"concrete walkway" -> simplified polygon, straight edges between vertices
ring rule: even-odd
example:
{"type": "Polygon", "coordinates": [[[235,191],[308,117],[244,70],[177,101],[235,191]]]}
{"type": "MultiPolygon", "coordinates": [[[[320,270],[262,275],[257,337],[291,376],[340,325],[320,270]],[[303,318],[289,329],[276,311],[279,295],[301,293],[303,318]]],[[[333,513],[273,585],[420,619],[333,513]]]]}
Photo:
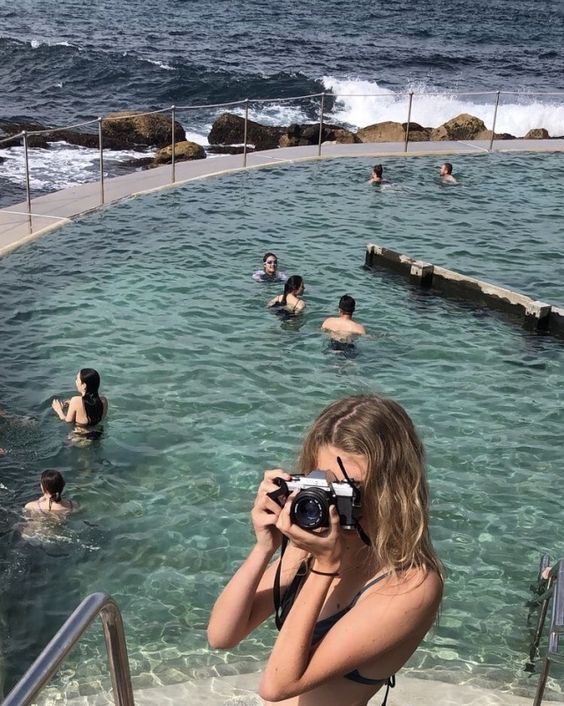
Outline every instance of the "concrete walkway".
{"type": "MultiPolygon", "coordinates": [[[[76,186],[33,199],[31,203],[32,217],[27,212],[27,203],[23,202],[0,210],[0,256],[4,255],[27,242],[101,207],[101,190],[98,181],[76,186]]],[[[483,154],[488,152],[489,141],[433,142],[410,143],[405,153],[403,143],[323,144],[320,158],[317,146],[284,148],[250,153],[247,157],[247,168],[258,168],[309,160],[354,157],[446,156],[451,155],[483,154]]],[[[181,162],[176,165],[176,182],[172,184],[172,168],[168,165],[154,169],[136,172],[106,180],[104,190],[104,207],[126,198],[180,185],[195,179],[226,174],[243,169],[243,155],[228,155],[195,161],[181,162]]],[[[564,151],[564,139],[540,140],[516,140],[494,142],[494,152],[547,152],[564,151]]]]}

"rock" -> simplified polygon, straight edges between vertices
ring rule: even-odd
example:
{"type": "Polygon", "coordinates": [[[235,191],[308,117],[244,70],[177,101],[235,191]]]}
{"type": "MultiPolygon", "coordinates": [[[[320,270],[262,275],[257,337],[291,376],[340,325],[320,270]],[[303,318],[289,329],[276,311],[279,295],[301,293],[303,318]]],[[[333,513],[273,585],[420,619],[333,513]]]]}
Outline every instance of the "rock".
{"type": "MultiPolygon", "coordinates": [[[[407,124],[391,121],[385,121],[360,128],[356,133],[361,142],[367,143],[380,142],[404,142],[407,124]]],[[[415,142],[429,140],[430,129],[423,127],[416,123],[410,122],[409,140],[415,142]]]]}
{"type": "MultiPolygon", "coordinates": [[[[289,147],[296,146],[317,145],[319,141],[319,123],[312,124],[293,124],[288,127],[285,132],[280,138],[279,143],[279,147],[289,147]]],[[[328,124],[323,124],[322,129],[322,142],[330,142],[353,143],[360,142],[359,138],[352,132],[340,126],[328,124]]]]}
{"type": "MultiPolygon", "coordinates": [[[[202,159],[207,156],[203,147],[193,142],[185,140],[175,144],[175,161],[182,161],[202,159]]],[[[157,166],[163,164],[170,164],[172,160],[172,144],[162,149],[158,150],[154,158],[151,166],[157,166]]]]}
{"type": "Polygon", "coordinates": [[[524,137],[524,139],[550,139],[550,136],[547,130],[543,128],[535,128],[537,129],[532,129],[528,131],[524,137]]]}
{"type": "MultiPolygon", "coordinates": [[[[244,145],[211,145],[205,149],[207,152],[213,154],[242,154],[244,151],[244,145]]],[[[247,145],[247,154],[255,151],[252,146],[247,145]]]]}
{"type": "MultiPolygon", "coordinates": [[[[492,134],[492,130],[484,130],[476,135],[473,139],[478,140],[491,140],[492,134]]],[[[515,136],[508,133],[495,133],[494,140],[507,140],[516,139],[515,136]]]]}
{"type": "Polygon", "coordinates": [[[469,114],[463,113],[450,120],[431,131],[430,139],[439,141],[452,140],[469,140],[476,139],[477,135],[486,131],[486,126],[482,120],[469,114]]]}
{"type": "Polygon", "coordinates": [[[144,157],[142,158],[133,158],[120,162],[116,166],[117,170],[127,173],[132,169],[137,170],[144,170],[148,168],[153,165],[154,157],[144,157]]]}
{"type": "MultiPolygon", "coordinates": [[[[28,143],[30,147],[48,148],[50,142],[66,142],[72,145],[98,149],[99,145],[98,132],[80,132],[72,130],[62,129],[37,135],[28,135],[28,143]]],[[[44,131],[50,128],[36,121],[22,120],[0,120],[0,129],[3,129],[6,135],[17,134],[24,130],[29,132],[39,130],[44,131]]],[[[114,138],[103,133],[103,145],[105,149],[117,149],[131,148],[137,146],[129,143],[125,144],[123,138],[114,138]]],[[[22,138],[16,138],[15,140],[0,144],[0,148],[5,147],[17,146],[22,144],[22,138]]]]}
{"type": "MultiPolygon", "coordinates": [[[[107,114],[102,123],[104,143],[119,145],[119,149],[130,149],[139,146],[154,146],[162,148],[172,144],[171,118],[166,114],[144,114],[134,111],[123,111],[107,114]]],[[[186,134],[180,123],[175,122],[175,140],[177,144],[186,140],[186,134]]]]}
{"type": "MultiPolygon", "coordinates": [[[[0,128],[4,133],[1,138],[7,137],[11,135],[15,135],[23,131],[28,132],[42,130],[46,129],[44,125],[36,121],[24,119],[25,120],[0,120],[0,128]]],[[[48,148],[48,141],[45,135],[28,135],[28,147],[41,148],[48,148]]],[[[0,144],[0,149],[23,145],[23,137],[18,137],[13,140],[9,140],[0,144]]]]}
{"type": "MultiPolygon", "coordinates": [[[[214,122],[208,137],[210,145],[222,144],[220,145],[242,144],[244,139],[244,118],[230,113],[222,113],[214,122]]],[[[250,120],[249,119],[247,129],[247,143],[253,144],[257,150],[264,149],[271,149],[277,147],[279,140],[285,129],[280,127],[265,126],[250,120]]]]}
{"type": "Polygon", "coordinates": [[[333,131],[333,139],[328,141],[333,141],[337,143],[346,144],[350,144],[357,143],[361,142],[360,138],[354,133],[344,128],[338,128],[333,131]]]}

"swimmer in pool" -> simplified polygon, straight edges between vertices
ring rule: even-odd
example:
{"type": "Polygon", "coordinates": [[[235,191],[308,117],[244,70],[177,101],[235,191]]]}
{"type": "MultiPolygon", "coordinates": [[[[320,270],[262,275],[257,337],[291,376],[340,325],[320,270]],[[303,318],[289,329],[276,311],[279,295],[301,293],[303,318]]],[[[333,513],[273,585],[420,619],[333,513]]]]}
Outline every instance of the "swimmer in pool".
{"type": "Polygon", "coordinates": [[[378,164],[373,167],[371,176],[367,183],[370,183],[379,185],[384,184],[389,184],[390,182],[386,179],[383,178],[383,168],[381,164],[378,164]]]}
{"type": "Polygon", "coordinates": [[[61,497],[65,486],[65,481],[60,471],[49,469],[43,472],[40,480],[40,484],[42,495],[39,499],[27,503],[24,508],[27,513],[34,514],[48,515],[54,517],[64,518],[79,507],[77,502],[61,497]]]}
{"type": "Polygon", "coordinates": [[[365,327],[352,319],[356,306],[356,302],[352,296],[345,294],[340,298],[338,307],[339,311],[339,317],[330,317],[325,320],[321,326],[322,330],[328,332],[334,341],[351,345],[354,338],[366,334],[365,327]]]}
{"type": "Polygon", "coordinates": [[[453,167],[450,162],[446,162],[441,165],[440,170],[440,177],[443,184],[458,184],[458,182],[452,174],[453,167]]]}
{"type": "Polygon", "coordinates": [[[60,420],[85,428],[94,426],[100,423],[107,413],[108,407],[108,402],[107,398],[99,396],[100,377],[97,370],[86,368],[79,371],[75,380],[76,388],[80,394],[65,402],[58,399],[53,400],[52,407],[60,420]]]}
{"type": "Polygon", "coordinates": [[[283,272],[278,271],[278,258],[273,252],[267,252],[263,258],[263,270],[257,270],[252,276],[253,279],[258,282],[271,282],[280,281],[285,282],[287,279],[287,275],[283,272]]]}
{"type": "Polygon", "coordinates": [[[277,296],[270,300],[267,306],[270,308],[282,310],[290,314],[296,314],[302,312],[306,305],[300,297],[303,293],[304,289],[304,282],[302,277],[298,275],[291,275],[285,283],[283,294],[277,296]]]}

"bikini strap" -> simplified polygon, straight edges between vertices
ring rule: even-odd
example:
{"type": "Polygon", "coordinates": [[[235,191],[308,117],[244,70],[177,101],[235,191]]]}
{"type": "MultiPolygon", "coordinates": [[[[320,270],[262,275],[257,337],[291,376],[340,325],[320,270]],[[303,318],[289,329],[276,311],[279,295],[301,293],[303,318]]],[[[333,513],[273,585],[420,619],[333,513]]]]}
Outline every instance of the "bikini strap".
{"type": "Polygon", "coordinates": [[[388,679],[386,683],[386,690],[383,702],[382,702],[381,706],[386,706],[390,688],[394,688],[396,684],[396,682],[395,675],[391,675],[388,679]]]}
{"type": "Polygon", "coordinates": [[[356,603],[362,594],[367,591],[367,590],[392,574],[391,570],[377,577],[366,584],[356,595],[353,599],[351,603],[352,608],[356,603]]]}

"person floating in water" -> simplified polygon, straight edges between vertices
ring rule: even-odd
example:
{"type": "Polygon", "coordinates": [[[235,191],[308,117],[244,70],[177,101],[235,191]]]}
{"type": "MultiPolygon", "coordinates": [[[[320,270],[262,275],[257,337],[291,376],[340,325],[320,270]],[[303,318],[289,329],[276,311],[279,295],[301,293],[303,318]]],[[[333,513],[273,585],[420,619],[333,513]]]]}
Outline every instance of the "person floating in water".
{"type": "Polygon", "coordinates": [[[453,167],[450,162],[446,162],[441,165],[440,170],[440,177],[443,184],[458,184],[457,180],[452,174],[453,167]]]}
{"type": "Polygon", "coordinates": [[[379,164],[373,167],[371,176],[367,183],[382,185],[380,184],[389,184],[390,182],[386,179],[383,178],[383,165],[379,164]]]}
{"type": "Polygon", "coordinates": [[[277,296],[270,300],[267,306],[270,308],[276,309],[289,314],[296,314],[301,312],[305,309],[305,304],[301,298],[304,290],[304,282],[302,277],[298,275],[291,275],[285,283],[283,294],[277,296]]]}
{"type": "Polygon", "coordinates": [[[107,398],[99,396],[100,377],[97,370],[86,368],[79,371],[75,380],[76,387],[80,395],[76,396],[65,402],[58,399],[53,400],[52,407],[61,421],[73,423],[79,427],[91,427],[100,423],[107,413],[108,405],[107,398]]]}
{"type": "Polygon", "coordinates": [[[40,485],[42,496],[38,499],[27,503],[24,508],[27,513],[34,514],[50,515],[62,519],[78,508],[78,503],[66,498],[62,498],[62,494],[65,486],[65,481],[62,475],[59,471],[52,469],[48,469],[43,472],[40,479],[40,485]]]}
{"type": "Polygon", "coordinates": [[[283,272],[278,271],[278,258],[273,252],[267,252],[263,258],[263,270],[257,270],[252,276],[253,279],[258,282],[271,282],[280,281],[284,282],[288,279],[287,275],[283,272]]]}

